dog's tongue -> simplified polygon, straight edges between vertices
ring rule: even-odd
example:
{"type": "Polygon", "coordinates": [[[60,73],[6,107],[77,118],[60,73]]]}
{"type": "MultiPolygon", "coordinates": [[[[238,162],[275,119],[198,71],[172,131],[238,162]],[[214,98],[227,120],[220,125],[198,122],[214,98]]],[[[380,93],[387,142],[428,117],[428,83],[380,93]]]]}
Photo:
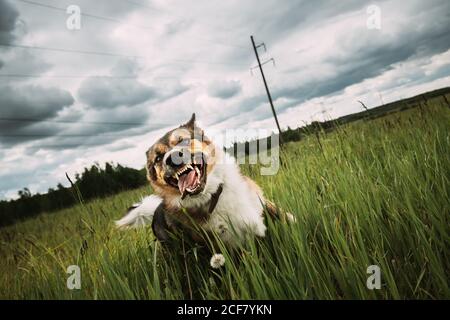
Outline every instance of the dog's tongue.
{"type": "Polygon", "coordinates": [[[196,172],[195,170],[192,170],[187,173],[188,174],[183,174],[183,175],[179,177],[178,185],[181,195],[185,196],[184,195],[184,193],[187,188],[192,189],[193,189],[196,184],[197,179],[196,172]]]}

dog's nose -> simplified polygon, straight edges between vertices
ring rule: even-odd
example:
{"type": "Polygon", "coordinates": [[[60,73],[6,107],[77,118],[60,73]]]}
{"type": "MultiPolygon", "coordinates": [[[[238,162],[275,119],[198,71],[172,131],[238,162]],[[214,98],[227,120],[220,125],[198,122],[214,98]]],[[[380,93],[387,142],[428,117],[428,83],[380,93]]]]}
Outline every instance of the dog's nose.
{"type": "Polygon", "coordinates": [[[171,152],[170,152],[165,161],[166,165],[170,166],[171,167],[179,167],[185,164],[190,162],[190,158],[191,158],[189,151],[186,149],[178,149],[171,152]]]}

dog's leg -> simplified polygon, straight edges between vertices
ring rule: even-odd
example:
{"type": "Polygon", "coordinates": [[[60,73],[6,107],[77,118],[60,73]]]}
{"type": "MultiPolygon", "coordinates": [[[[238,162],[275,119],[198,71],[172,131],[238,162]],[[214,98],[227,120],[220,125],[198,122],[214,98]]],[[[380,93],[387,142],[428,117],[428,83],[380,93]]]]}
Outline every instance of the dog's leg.
{"type": "Polygon", "coordinates": [[[146,225],[150,224],[157,209],[162,202],[161,198],[155,195],[151,195],[146,197],[139,203],[135,204],[128,209],[127,213],[124,217],[119,220],[115,222],[116,226],[120,228],[133,227],[137,227],[146,225]]]}
{"type": "Polygon", "coordinates": [[[283,211],[272,202],[268,200],[265,200],[265,208],[266,210],[269,214],[271,218],[279,219],[280,220],[284,222],[296,222],[296,220],[294,216],[290,213],[286,212],[283,211]]]}
{"type": "Polygon", "coordinates": [[[161,203],[156,210],[153,218],[152,225],[152,229],[154,234],[157,239],[158,240],[163,243],[167,242],[169,239],[169,229],[170,231],[166,218],[166,213],[164,209],[164,205],[161,203]]]}

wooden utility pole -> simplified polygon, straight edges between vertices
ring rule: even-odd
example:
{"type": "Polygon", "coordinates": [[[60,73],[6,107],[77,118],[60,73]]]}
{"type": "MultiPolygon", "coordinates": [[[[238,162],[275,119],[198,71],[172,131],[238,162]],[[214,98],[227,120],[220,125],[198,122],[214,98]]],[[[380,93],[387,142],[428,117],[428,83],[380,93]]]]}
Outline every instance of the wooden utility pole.
{"type": "Polygon", "coordinates": [[[251,40],[253,46],[257,61],[262,77],[266,91],[271,108],[279,133],[280,145],[282,142],[282,134],[281,130],[276,113],[273,103],[273,101],[269,90],[263,70],[262,65],[270,61],[274,62],[273,58],[269,60],[268,60],[261,64],[258,53],[258,48],[262,46],[265,48],[265,44],[263,43],[256,45],[253,36],[250,36],[251,40]]]}

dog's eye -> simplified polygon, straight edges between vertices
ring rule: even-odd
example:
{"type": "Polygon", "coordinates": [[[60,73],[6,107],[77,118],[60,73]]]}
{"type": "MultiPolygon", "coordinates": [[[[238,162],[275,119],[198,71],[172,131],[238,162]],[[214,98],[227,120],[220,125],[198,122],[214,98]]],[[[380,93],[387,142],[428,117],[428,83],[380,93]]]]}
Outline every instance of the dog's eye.
{"type": "Polygon", "coordinates": [[[180,136],[178,140],[178,141],[177,145],[180,146],[185,146],[189,145],[190,140],[189,137],[182,137],[180,136]]]}
{"type": "Polygon", "coordinates": [[[155,159],[155,163],[158,163],[162,161],[163,157],[163,155],[158,155],[155,159]]]}

